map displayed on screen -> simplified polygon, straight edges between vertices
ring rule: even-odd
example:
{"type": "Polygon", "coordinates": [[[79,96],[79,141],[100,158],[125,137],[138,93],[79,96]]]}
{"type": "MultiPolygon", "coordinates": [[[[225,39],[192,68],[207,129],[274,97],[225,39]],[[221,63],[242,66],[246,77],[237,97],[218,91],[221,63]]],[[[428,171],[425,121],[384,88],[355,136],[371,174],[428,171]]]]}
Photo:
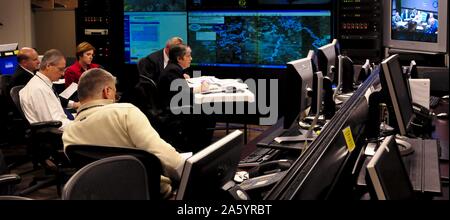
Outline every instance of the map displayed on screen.
{"type": "Polygon", "coordinates": [[[273,11],[269,12],[257,11],[243,11],[239,12],[190,12],[188,15],[188,30],[189,44],[193,50],[193,63],[198,65],[211,66],[229,66],[284,67],[286,62],[296,59],[306,57],[309,50],[318,48],[330,42],[331,35],[330,32],[330,12],[326,11],[273,11]]]}

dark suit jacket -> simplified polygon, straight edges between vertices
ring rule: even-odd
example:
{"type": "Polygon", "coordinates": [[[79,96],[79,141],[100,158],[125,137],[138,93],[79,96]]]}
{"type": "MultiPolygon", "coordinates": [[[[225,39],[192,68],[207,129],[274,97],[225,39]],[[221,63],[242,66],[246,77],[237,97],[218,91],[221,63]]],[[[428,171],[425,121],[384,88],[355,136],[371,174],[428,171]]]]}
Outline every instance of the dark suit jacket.
{"type": "Polygon", "coordinates": [[[189,92],[191,97],[192,95],[192,89],[189,89],[188,85],[183,75],[184,72],[182,67],[178,64],[171,61],[170,60],[167,66],[160,75],[158,87],[159,95],[161,99],[161,104],[164,110],[168,110],[169,108],[170,102],[173,96],[182,91],[189,92]],[[177,79],[182,79],[182,87],[177,87],[180,89],[177,91],[170,91],[170,87],[172,82],[177,79]]]}
{"type": "Polygon", "coordinates": [[[150,78],[156,83],[158,84],[158,79],[159,81],[160,76],[164,69],[164,54],[163,49],[161,49],[141,59],[138,63],[138,68],[139,74],[146,76],[150,78]]]}
{"type": "Polygon", "coordinates": [[[25,85],[30,81],[33,76],[19,65],[18,65],[12,77],[11,78],[8,91],[14,86],[25,85]]]}

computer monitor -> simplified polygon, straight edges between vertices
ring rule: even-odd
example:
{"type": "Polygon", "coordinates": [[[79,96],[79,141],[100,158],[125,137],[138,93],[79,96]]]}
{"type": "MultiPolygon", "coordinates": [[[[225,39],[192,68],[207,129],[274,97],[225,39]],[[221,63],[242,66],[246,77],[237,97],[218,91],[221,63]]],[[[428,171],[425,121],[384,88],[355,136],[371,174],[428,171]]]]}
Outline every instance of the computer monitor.
{"type": "Polygon", "coordinates": [[[434,52],[448,52],[447,42],[448,38],[447,34],[448,30],[448,0],[388,0],[384,7],[385,18],[384,43],[386,47],[391,48],[413,51],[434,52]]]}
{"type": "Polygon", "coordinates": [[[334,73],[337,72],[338,68],[338,59],[337,57],[340,53],[337,39],[332,39],[334,40],[330,43],[325,45],[317,49],[316,53],[317,59],[317,66],[319,72],[320,70],[323,74],[325,78],[326,75],[332,82],[336,82],[337,80],[334,73]]]}
{"type": "Polygon", "coordinates": [[[235,11],[211,10],[209,11],[190,11],[188,15],[188,31],[189,45],[193,48],[192,55],[194,59],[191,65],[202,67],[222,67],[275,68],[285,68],[286,61],[294,60],[302,57],[306,57],[309,50],[314,50],[326,44],[331,39],[331,12],[327,10],[244,10],[235,11]]]}
{"type": "Polygon", "coordinates": [[[308,53],[307,57],[298,60],[292,61],[287,63],[286,76],[285,74],[283,85],[284,85],[283,92],[284,90],[283,98],[284,102],[283,103],[285,111],[284,116],[284,128],[290,128],[297,119],[302,120],[299,117],[300,113],[306,110],[311,104],[313,85],[314,66],[312,60],[315,52],[311,49],[308,53]]]}
{"type": "Polygon", "coordinates": [[[403,75],[402,68],[399,62],[399,55],[395,54],[382,61],[381,65],[382,69],[380,75],[380,79],[383,90],[388,92],[389,104],[393,105],[392,106],[395,117],[396,123],[392,125],[398,128],[400,134],[404,136],[407,135],[410,124],[413,119],[413,108],[409,91],[403,75]]]}
{"type": "Polygon", "coordinates": [[[18,65],[17,56],[13,55],[14,56],[1,56],[0,54],[0,75],[12,75],[18,65]]]}
{"type": "Polygon", "coordinates": [[[372,68],[370,64],[370,60],[368,59],[367,58],[365,62],[362,66],[358,75],[358,77],[355,81],[359,84],[365,81],[370,74],[371,74],[372,70],[372,68]]]}
{"type": "Polygon", "coordinates": [[[366,168],[368,176],[368,183],[373,189],[377,198],[380,200],[401,200],[414,199],[414,192],[412,184],[410,180],[402,159],[396,142],[394,136],[387,136],[376,151],[373,157],[369,162],[366,168]]]}
{"type": "Polygon", "coordinates": [[[215,199],[214,200],[227,198],[226,190],[231,186],[240,158],[241,152],[243,145],[243,134],[241,131],[237,130],[202,150],[186,160],[183,171],[179,188],[175,199],[180,200],[215,199]]]}
{"type": "Polygon", "coordinates": [[[18,65],[17,55],[18,53],[18,46],[17,42],[12,44],[1,44],[0,47],[0,75],[9,75],[13,74],[15,70],[18,65]]]}
{"type": "Polygon", "coordinates": [[[163,1],[149,0],[151,1],[146,1],[124,0],[124,42],[125,64],[135,64],[142,58],[165,47],[167,40],[173,37],[178,36],[187,41],[187,19],[186,4],[185,0],[163,1]]]}
{"type": "Polygon", "coordinates": [[[338,84],[336,88],[336,93],[349,93],[353,91],[354,89],[353,84],[354,86],[354,72],[353,61],[347,56],[342,55],[338,55],[338,62],[339,60],[338,69],[338,84]]]}

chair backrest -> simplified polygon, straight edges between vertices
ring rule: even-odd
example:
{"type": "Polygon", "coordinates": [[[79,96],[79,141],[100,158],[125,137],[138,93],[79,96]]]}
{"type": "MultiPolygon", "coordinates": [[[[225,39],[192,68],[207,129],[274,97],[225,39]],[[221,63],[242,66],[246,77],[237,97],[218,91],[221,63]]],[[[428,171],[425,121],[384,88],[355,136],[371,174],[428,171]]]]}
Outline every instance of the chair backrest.
{"type": "Polygon", "coordinates": [[[26,85],[20,85],[18,86],[13,86],[15,87],[11,88],[10,93],[11,98],[13,101],[16,107],[19,112],[23,117],[25,119],[26,119],[22,109],[21,106],[20,102],[19,91],[26,85]]]}
{"type": "Polygon", "coordinates": [[[0,75],[0,98],[1,96],[5,97],[9,96],[9,92],[8,90],[11,77],[11,75],[0,75]]]}
{"type": "Polygon", "coordinates": [[[139,149],[135,148],[123,147],[99,146],[93,145],[70,145],[65,148],[65,153],[68,158],[73,166],[77,167],[81,167],[94,161],[105,158],[114,156],[125,155],[130,155],[135,157],[143,163],[147,170],[147,174],[149,189],[149,194],[151,199],[160,199],[160,185],[162,170],[162,166],[160,160],[154,155],[146,151],[139,149]]]}
{"type": "Polygon", "coordinates": [[[139,86],[146,92],[145,94],[149,97],[150,107],[155,110],[160,110],[160,103],[158,94],[158,90],[157,85],[155,82],[155,81],[148,77],[143,75],[139,75],[140,79],[138,85],[136,86],[140,87],[139,86]]]}
{"type": "Polygon", "coordinates": [[[65,200],[147,200],[150,198],[147,180],[147,172],[143,163],[135,157],[128,155],[123,155],[121,156],[117,156],[105,158],[91,163],[85,166],[75,173],[64,186],[62,194],[62,199],[65,200]]]}

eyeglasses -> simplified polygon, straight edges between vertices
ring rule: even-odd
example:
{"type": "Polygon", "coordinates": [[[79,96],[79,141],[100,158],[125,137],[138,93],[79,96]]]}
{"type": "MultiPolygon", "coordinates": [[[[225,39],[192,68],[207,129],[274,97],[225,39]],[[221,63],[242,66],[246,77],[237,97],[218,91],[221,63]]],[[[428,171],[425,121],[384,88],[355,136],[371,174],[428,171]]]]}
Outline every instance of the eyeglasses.
{"type": "Polygon", "coordinates": [[[61,72],[65,72],[66,68],[67,67],[63,67],[53,66],[56,68],[61,72]]]}

